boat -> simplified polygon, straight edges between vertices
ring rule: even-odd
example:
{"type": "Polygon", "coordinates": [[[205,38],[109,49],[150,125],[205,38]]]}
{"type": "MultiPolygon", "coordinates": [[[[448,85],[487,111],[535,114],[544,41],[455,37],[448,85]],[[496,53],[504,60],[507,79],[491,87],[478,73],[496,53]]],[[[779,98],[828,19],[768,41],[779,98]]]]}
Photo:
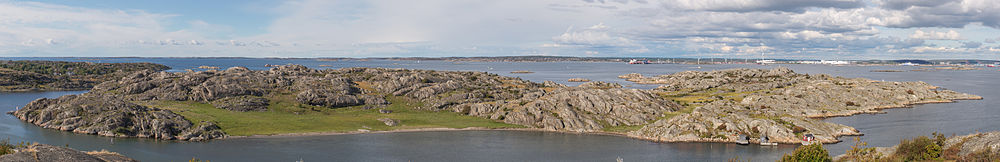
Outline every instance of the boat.
{"type": "Polygon", "coordinates": [[[812,134],[805,134],[803,137],[802,141],[802,145],[809,145],[814,144],[816,143],[815,138],[816,137],[812,134]]]}
{"type": "Polygon", "coordinates": [[[736,142],[736,143],[742,145],[748,145],[749,143],[750,137],[742,134],[741,134],[737,136],[739,137],[738,138],[736,142]]]}
{"type": "Polygon", "coordinates": [[[774,146],[778,145],[778,144],[774,142],[770,142],[768,137],[766,135],[762,135],[760,138],[760,145],[765,146],[774,146]]]}
{"type": "Polygon", "coordinates": [[[642,60],[632,59],[627,63],[630,64],[649,64],[651,63],[647,60],[642,60]]]}
{"type": "Polygon", "coordinates": [[[898,64],[901,66],[915,66],[920,65],[915,63],[909,62],[905,62],[907,63],[898,64]]]}

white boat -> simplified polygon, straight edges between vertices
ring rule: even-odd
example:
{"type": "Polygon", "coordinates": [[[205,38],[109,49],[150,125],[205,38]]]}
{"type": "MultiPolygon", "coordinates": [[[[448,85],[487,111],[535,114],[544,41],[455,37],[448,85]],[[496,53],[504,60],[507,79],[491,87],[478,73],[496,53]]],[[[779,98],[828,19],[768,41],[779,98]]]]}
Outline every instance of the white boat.
{"type": "Polygon", "coordinates": [[[633,59],[629,61],[628,64],[649,64],[651,63],[647,60],[641,60],[633,59]]]}
{"type": "Polygon", "coordinates": [[[760,145],[765,146],[775,146],[779,144],[772,142],[770,142],[768,137],[766,135],[762,135],[760,138],[760,145]]]}
{"type": "Polygon", "coordinates": [[[742,145],[748,145],[749,143],[750,137],[742,134],[741,134],[737,136],[739,137],[738,138],[736,142],[736,143],[742,145]]]}

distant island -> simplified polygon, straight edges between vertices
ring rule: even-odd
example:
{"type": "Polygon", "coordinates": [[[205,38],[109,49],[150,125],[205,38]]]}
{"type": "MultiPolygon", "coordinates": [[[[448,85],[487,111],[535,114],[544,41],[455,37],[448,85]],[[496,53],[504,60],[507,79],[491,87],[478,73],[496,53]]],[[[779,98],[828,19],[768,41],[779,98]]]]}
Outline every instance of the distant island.
{"type": "Polygon", "coordinates": [[[836,137],[844,135],[860,135],[858,131],[848,126],[821,121],[817,118],[879,112],[880,109],[902,107],[914,104],[950,102],[963,99],[981,99],[981,97],[942,89],[922,82],[889,82],[835,77],[821,74],[812,75],[798,74],[786,68],[766,69],[734,69],[706,72],[690,71],[667,75],[648,77],[637,74],[623,75],[628,80],[663,85],[658,88],[646,90],[624,88],[619,84],[596,81],[571,87],[549,81],[540,83],[483,72],[468,72],[377,68],[312,69],[299,65],[284,65],[260,72],[237,66],[229,69],[170,73],[143,70],[114,81],[103,82],[84,94],[37,100],[10,114],[22,120],[47,128],[106,136],[190,140],[200,140],[248,136],[359,133],[367,132],[472,129],[507,129],[609,134],[656,141],[673,142],[738,142],[738,135],[757,137],[766,135],[775,143],[798,143],[802,134],[814,134],[817,141],[825,143],[839,142],[836,137]]]}
{"type": "Polygon", "coordinates": [[[903,64],[910,65],[950,65],[954,66],[959,65],[1000,65],[1000,60],[966,59],[933,59],[929,60],[913,59],[885,60],[830,60],[808,59],[783,59],[761,58],[715,58],[711,57],[699,58],[675,58],[653,57],[584,57],[562,56],[485,56],[481,57],[382,57],[360,58],[320,58],[317,60],[326,61],[361,60],[385,60],[408,61],[443,61],[466,62],[563,62],[567,61],[588,62],[628,62],[632,60],[638,60],[647,61],[653,64],[756,64],[760,63],[769,64],[823,64],[844,65],[848,64],[861,65],[899,65],[903,64]]]}
{"type": "Polygon", "coordinates": [[[0,91],[6,92],[15,91],[54,91],[77,90],[86,90],[101,82],[118,79],[133,72],[145,70],[160,71],[169,69],[169,66],[149,63],[101,63],[79,62],[47,61],[0,61],[0,91]]]}

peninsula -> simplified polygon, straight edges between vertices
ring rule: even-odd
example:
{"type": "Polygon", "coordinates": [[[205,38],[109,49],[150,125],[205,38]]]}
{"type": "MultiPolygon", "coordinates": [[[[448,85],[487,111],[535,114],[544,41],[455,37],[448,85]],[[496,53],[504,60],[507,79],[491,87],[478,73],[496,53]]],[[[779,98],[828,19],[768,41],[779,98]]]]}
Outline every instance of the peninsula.
{"type": "Polygon", "coordinates": [[[87,93],[33,101],[23,108],[11,113],[20,119],[47,128],[106,136],[190,140],[203,140],[236,136],[412,130],[417,129],[444,128],[523,129],[568,132],[612,134],[650,140],[669,142],[693,141],[704,142],[736,142],[738,134],[753,136],[767,135],[776,143],[798,143],[800,134],[814,134],[821,143],[837,142],[836,136],[861,134],[849,126],[824,122],[815,118],[879,112],[883,108],[905,107],[912,104],[950,102],[962,99],[981,99],[981,97],[942,89],[922,82],[885,82],[818,75],[797,74],[786,68],[766,69],[735,69],[707,72],[692,71],[646,78],[640,75],[622,76],[642,80],[658,80],[663,86],[650,90],[630,89],[614,83],[588,82],[574,88],[548,81],[539,83],[489,73],[376,68],[311,69],[300,65],[285,65],[262,71],[253,71],[238,66],[224,70],[173,73],[143,70],[114,81],[103,82],[87,93]]]}

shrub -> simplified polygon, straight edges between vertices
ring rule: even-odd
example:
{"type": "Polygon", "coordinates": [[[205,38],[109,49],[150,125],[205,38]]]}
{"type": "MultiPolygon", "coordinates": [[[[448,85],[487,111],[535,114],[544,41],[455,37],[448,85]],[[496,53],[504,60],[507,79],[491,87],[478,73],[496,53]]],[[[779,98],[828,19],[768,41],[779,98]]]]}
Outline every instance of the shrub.
{"type": "Polygon", "coordinates": [[[803,127],[797,126],[793,126],[793,128],[792,129],[794,134],[802,133],[804,132],[808,130],[803,127]]]}
{"type": "Polygon", "coordinates": [[[900,142],[896,151],[893,156],[897,159],[905,161],[914,161],[935,160],[939,159],[938,157],[940,156],[943,150],[941,146],[937,144],[937,141],[931,139],[925,136],[920,136],[910,140],[905,139],[900,142]]]}
{"type": "Polygon", "coordinates": [[[832,159],[829,155],[827,151],[823,148],[821,144],[814,144],[812,145],[806,145],[796,148],[794,152],[790,155],[786,153],[779,162],[828,162],[832,161],[832,159]]]}
{"type": "Polygon", "coordinates": [[[203,160],[193,157],[192,158],[192,159],[187,162],[211,162],[208,160],[203,160]]]}
{"type": "Polygon", "coordinates": [[[0,142],[0,155],[4,155],[14,153],[14,147],[13,145],[9,143],[9,139],[5,139],[1,141],[0,142]]]}
{"type": "Polygon", "coordinates": [[[877,152],[875,148],[864,148],[867,146],[867,142],[862,142],[858,136],[854,138],[855,143],[850,149],[846,151],[846,158],[851,161],[858,162],[875,162],[880,161],[882,154],[877,152]]]}
{"type": "Polygon", "coordinates": [[[946,137],[942,134],[937,132],[933,132],[932,134],[934,138],[936,144],[943,147],[944,145],[945,147],[946,143],[947,137],[946,137]]]}
{"type": "Polygon", "coordinates": [[[27,147],[28,143],[22,142],[21,142],[17,144],[12,144],[9,139],[2,139],[4,140],[0,140],[0,155],[3,155],[10,154],[14,153],[15,149],[26,147],[27,147]]]}

